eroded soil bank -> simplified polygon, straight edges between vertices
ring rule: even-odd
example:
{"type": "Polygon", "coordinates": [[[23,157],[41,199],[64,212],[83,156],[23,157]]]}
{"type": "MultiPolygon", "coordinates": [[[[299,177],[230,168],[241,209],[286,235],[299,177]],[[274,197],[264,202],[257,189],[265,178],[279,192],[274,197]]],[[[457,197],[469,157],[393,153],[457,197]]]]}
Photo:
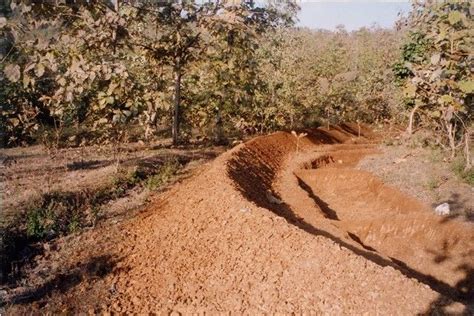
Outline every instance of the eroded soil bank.
{"type": "Polygon", "coordinates": [[[33,281],[24,289],[9,292],[5,297],[11,312],[25,312],[38,309],[54,312],[182,312],[227,312],[357,314],[408,314],[438,312],[472,313],[473,230],[471,223],[444,220],[431,214],[431,210],[417,201],[385,185],[372,175],[352,169],[361,157],[377,152],[371,143],[375,136],[365,129],[350,124],[336,128],[307,131],[309,135],[297,141],[293,135],[282,132],[254,139],[231,150],[200,169],[164,194],[137,217],[113,226],[94,229],[75,237],[58,240],[53,250],[47,251],[32,270],[33,281]]]}

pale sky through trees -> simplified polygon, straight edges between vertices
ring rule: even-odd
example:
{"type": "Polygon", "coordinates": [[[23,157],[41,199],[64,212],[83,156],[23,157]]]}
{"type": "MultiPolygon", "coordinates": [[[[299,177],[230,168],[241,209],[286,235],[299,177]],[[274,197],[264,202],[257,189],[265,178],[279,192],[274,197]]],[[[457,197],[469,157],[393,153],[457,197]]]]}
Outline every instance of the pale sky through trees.
{"type": "Polygon", "coordinates": [[[359,1],[355,0],[349,1],[315,1],[307,0],[300,3],[301,10],[298,15],[299,21],[297,25],[318,29],[318,28],[334,30],[337,25],[342,24],[350,31],[365,26],[369,27],[375,23],[382,27],[392,27],[398,18],[398,13],[402,12],[406,14],[410,9],[411,5],[409,1],[359,1]]]}

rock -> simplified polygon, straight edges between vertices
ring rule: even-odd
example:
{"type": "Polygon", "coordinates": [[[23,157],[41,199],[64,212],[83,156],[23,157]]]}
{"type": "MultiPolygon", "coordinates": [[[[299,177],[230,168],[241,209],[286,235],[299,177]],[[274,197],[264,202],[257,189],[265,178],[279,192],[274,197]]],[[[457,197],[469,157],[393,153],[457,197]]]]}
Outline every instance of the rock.
{"type": "Polygon", "coordinates": [[[274,204],[282,204],[283,202],[279,199],[274,196],[270,190],[267,190],[266,195],[267,200],[271,203],[274,204]]]}
{"type": "Polygon", "coordinates": [[[444,216],[449,215],[450,213],[450,208],[448,203],[442,203],[436,207],[434,211],[437,215],[444,216]]]}

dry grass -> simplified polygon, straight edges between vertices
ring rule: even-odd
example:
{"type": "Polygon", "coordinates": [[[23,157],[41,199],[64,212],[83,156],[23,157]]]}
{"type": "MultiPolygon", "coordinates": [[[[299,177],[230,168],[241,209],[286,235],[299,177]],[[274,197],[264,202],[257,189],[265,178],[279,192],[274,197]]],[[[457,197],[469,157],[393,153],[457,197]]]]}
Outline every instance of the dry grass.
{"type": "Polygon", "coordinates": [[[467,175],[463,178],[459,171],[459,168],[455,168],[456,162],[449,161],[448,156],[438,149],[426,147],[398,144],[385,144],[380,147],[382,154],[376,157],[367,157],[360,163],[359,168],[367,170],[379,176],[385,183],[390,184],[432,206],[433,208],[440,204],[445,202],[449,203],[453,217],[460,217],[470,221],[474,221],[474,188],[468,180],[467,175]]]}
{"type": "Polygon", "coordinates": [[[119,156],[111,147],[91,147],[62,149],[52,153],[39,146],[0,150],[2,185],[1,189],[2,203],[0,226],[0,258],[2,262],[0,281],[11,280],[19,277],[19,267],[35,255],[38,243],[57,237],[77,232],[84,228],[94,226],[100,221],[111,220],[115,221],[132,216],[161,190],[174,181],[184,176],[194,167],[213,158],[226,149],[222,147],[206,147],[195,145],[177,148],[170,146],[167,141],[146,145],[138,143],[124,144],[120,150],[119,156]]]}

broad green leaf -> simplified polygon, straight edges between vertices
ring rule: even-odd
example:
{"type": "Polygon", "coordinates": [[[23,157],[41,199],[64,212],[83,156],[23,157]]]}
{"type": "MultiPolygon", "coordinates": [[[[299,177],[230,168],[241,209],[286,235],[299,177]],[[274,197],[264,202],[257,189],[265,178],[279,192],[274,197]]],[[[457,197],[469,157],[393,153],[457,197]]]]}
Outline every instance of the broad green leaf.
{"type": "Polygon", "coordinates": [[[474,93],[474,81],[472,80],[464,80],[466,81],[461,81],[458,83],[459,89],[463,92],[467,94],[474,93]]]}

